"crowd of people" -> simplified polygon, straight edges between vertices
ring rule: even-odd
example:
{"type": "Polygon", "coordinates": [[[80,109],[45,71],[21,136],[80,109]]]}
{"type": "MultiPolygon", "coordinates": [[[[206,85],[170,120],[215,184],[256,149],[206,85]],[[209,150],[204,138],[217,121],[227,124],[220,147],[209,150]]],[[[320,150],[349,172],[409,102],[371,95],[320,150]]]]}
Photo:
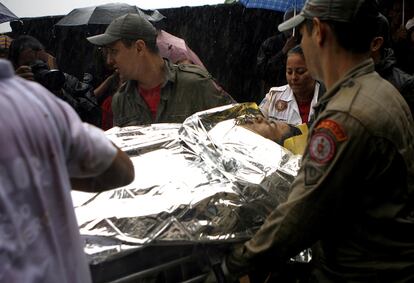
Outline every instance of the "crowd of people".
{"type": "MultiPolygon", "coordinates": [[[[414,277],[414,79],[409,69],[400,69],[394,56],[390,25],[386,17],[381,14],[376,0],[307,0],[300,14],[286,13],[278,36],[264,43],[257,58],[262,74],[272,77],[271,85],[265,84],[266,93],[259,107],[263,115],[246,122],[243,126],[281,144],[288,137],[302,134],[297,125],[306,124],[309,132],[300,170],[291,188],[288,200],[276,207],[254,236],[243,244],[235,246],[222,260],[219,268],[213,268],[206,280],[232,282],[247,274],[259,282],[276,281],[290,258],[306,248],[312,248],[313,256],[305,282],[412,282],[414,277]]],[[[0,59],[0,124],[3,130],[0,139],[3,149],[0,154],[0,282],[91,282],[70,197],[70,189],[96,192],[126,185],[134,179],[134,169],[129,157],[106,138],[102,129],[158,123],[181,123],[193,113],[237,102],[222,89],[203,66],[196,65],[188,58],[173,62],[161,54],[156,42],[160,32],[147,20],[138,14],[127,14],[113,20],[102,34],[87,37],[88,41],[99,48],[109,74],[97,88],[91,87],[88,76],[79,79],[58,70],[58,63],[37,39],[26,35],[12,39],[6,36],[0,37],[0,52],[5,59],[0,59]]],[[[413,40],[414,20],[410,19],[406,25],[406,40],[413,40]]]]}

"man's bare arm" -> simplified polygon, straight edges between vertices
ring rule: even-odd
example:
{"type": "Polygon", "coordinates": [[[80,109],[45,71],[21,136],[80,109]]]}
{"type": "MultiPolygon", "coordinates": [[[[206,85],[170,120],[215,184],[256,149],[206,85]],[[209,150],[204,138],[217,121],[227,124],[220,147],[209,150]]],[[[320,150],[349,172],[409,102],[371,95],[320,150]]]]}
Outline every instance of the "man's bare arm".
{"type": "Polygon", "coordinates": [[[72,189],[87,192],[100,192],[127,185],[134,180],[134,168],[132,163],[128,155],[118,148],[118,151],[115,158],[109,168],[102,173],[98,176],[89,178],[71,178],[72,189]]]}

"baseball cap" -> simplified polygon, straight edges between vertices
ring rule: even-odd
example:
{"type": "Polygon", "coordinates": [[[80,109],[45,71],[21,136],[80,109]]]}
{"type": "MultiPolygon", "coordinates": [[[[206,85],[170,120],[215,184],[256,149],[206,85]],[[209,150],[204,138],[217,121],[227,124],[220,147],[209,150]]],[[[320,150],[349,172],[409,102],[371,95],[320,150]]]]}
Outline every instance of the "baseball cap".
{"type": "Polygon", "coordinates": [[[406,30],[409,30],[414,27],[414,17],[412,18],[411,19],[407,21],[406,26],[405,25],[406,30]]]}
{"type": "Polygon", "coordinates": [[[148,40],[152,40],[155,42],[157,34],[155,27],[147,20],[138,14],[129,13],[129,14],[124,15],[117,18],[112,21],[103,34],[92,36],[87,38],[88,41],[95,45],[104,46],[114,42],[121,39],[126,39],[135,40],[139,39],[148,40]]]}
{"type": "Polygon", "coordinates": [[[316,17],[322,20],[330,20],[340,22],[352,22],[356,15],[360,7],[364,0],[307,0],[302,10],[299,14],[292,18],[284,22],[278,26],[279,31],[285,31],[293,28],[299,25],[306,19],[311,19],[316,17]]]}

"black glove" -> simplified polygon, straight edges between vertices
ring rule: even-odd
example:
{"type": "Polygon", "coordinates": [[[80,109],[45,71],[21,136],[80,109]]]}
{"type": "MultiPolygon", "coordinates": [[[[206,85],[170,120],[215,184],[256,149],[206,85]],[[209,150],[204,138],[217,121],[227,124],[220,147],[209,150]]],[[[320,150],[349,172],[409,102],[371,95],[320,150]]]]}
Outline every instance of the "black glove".
{"type": "Polygon", "coordinates": [[[210,270],[204,282],[207,283],[229,283],[238,282],[238,278],[232,275],[229,271],[227,267],[225,258],[223,258],[220,262],[213,264],[212,265],[210,270]]]}

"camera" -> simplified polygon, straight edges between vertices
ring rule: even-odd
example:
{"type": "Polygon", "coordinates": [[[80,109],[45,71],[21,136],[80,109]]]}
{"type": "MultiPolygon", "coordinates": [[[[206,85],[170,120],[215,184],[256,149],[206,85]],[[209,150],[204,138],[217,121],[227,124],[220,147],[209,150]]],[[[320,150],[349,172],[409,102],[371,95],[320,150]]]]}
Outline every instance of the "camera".
{"type": "Polygon", "coordinates": [[[65,74],[61,71],[56,69],[50,70],[46,62],[39,60],[35,60],[30,66],[34,75],[34,79],[45,87],[52,92],[57,91],[61,89],[65,83],[65,74]]]}

